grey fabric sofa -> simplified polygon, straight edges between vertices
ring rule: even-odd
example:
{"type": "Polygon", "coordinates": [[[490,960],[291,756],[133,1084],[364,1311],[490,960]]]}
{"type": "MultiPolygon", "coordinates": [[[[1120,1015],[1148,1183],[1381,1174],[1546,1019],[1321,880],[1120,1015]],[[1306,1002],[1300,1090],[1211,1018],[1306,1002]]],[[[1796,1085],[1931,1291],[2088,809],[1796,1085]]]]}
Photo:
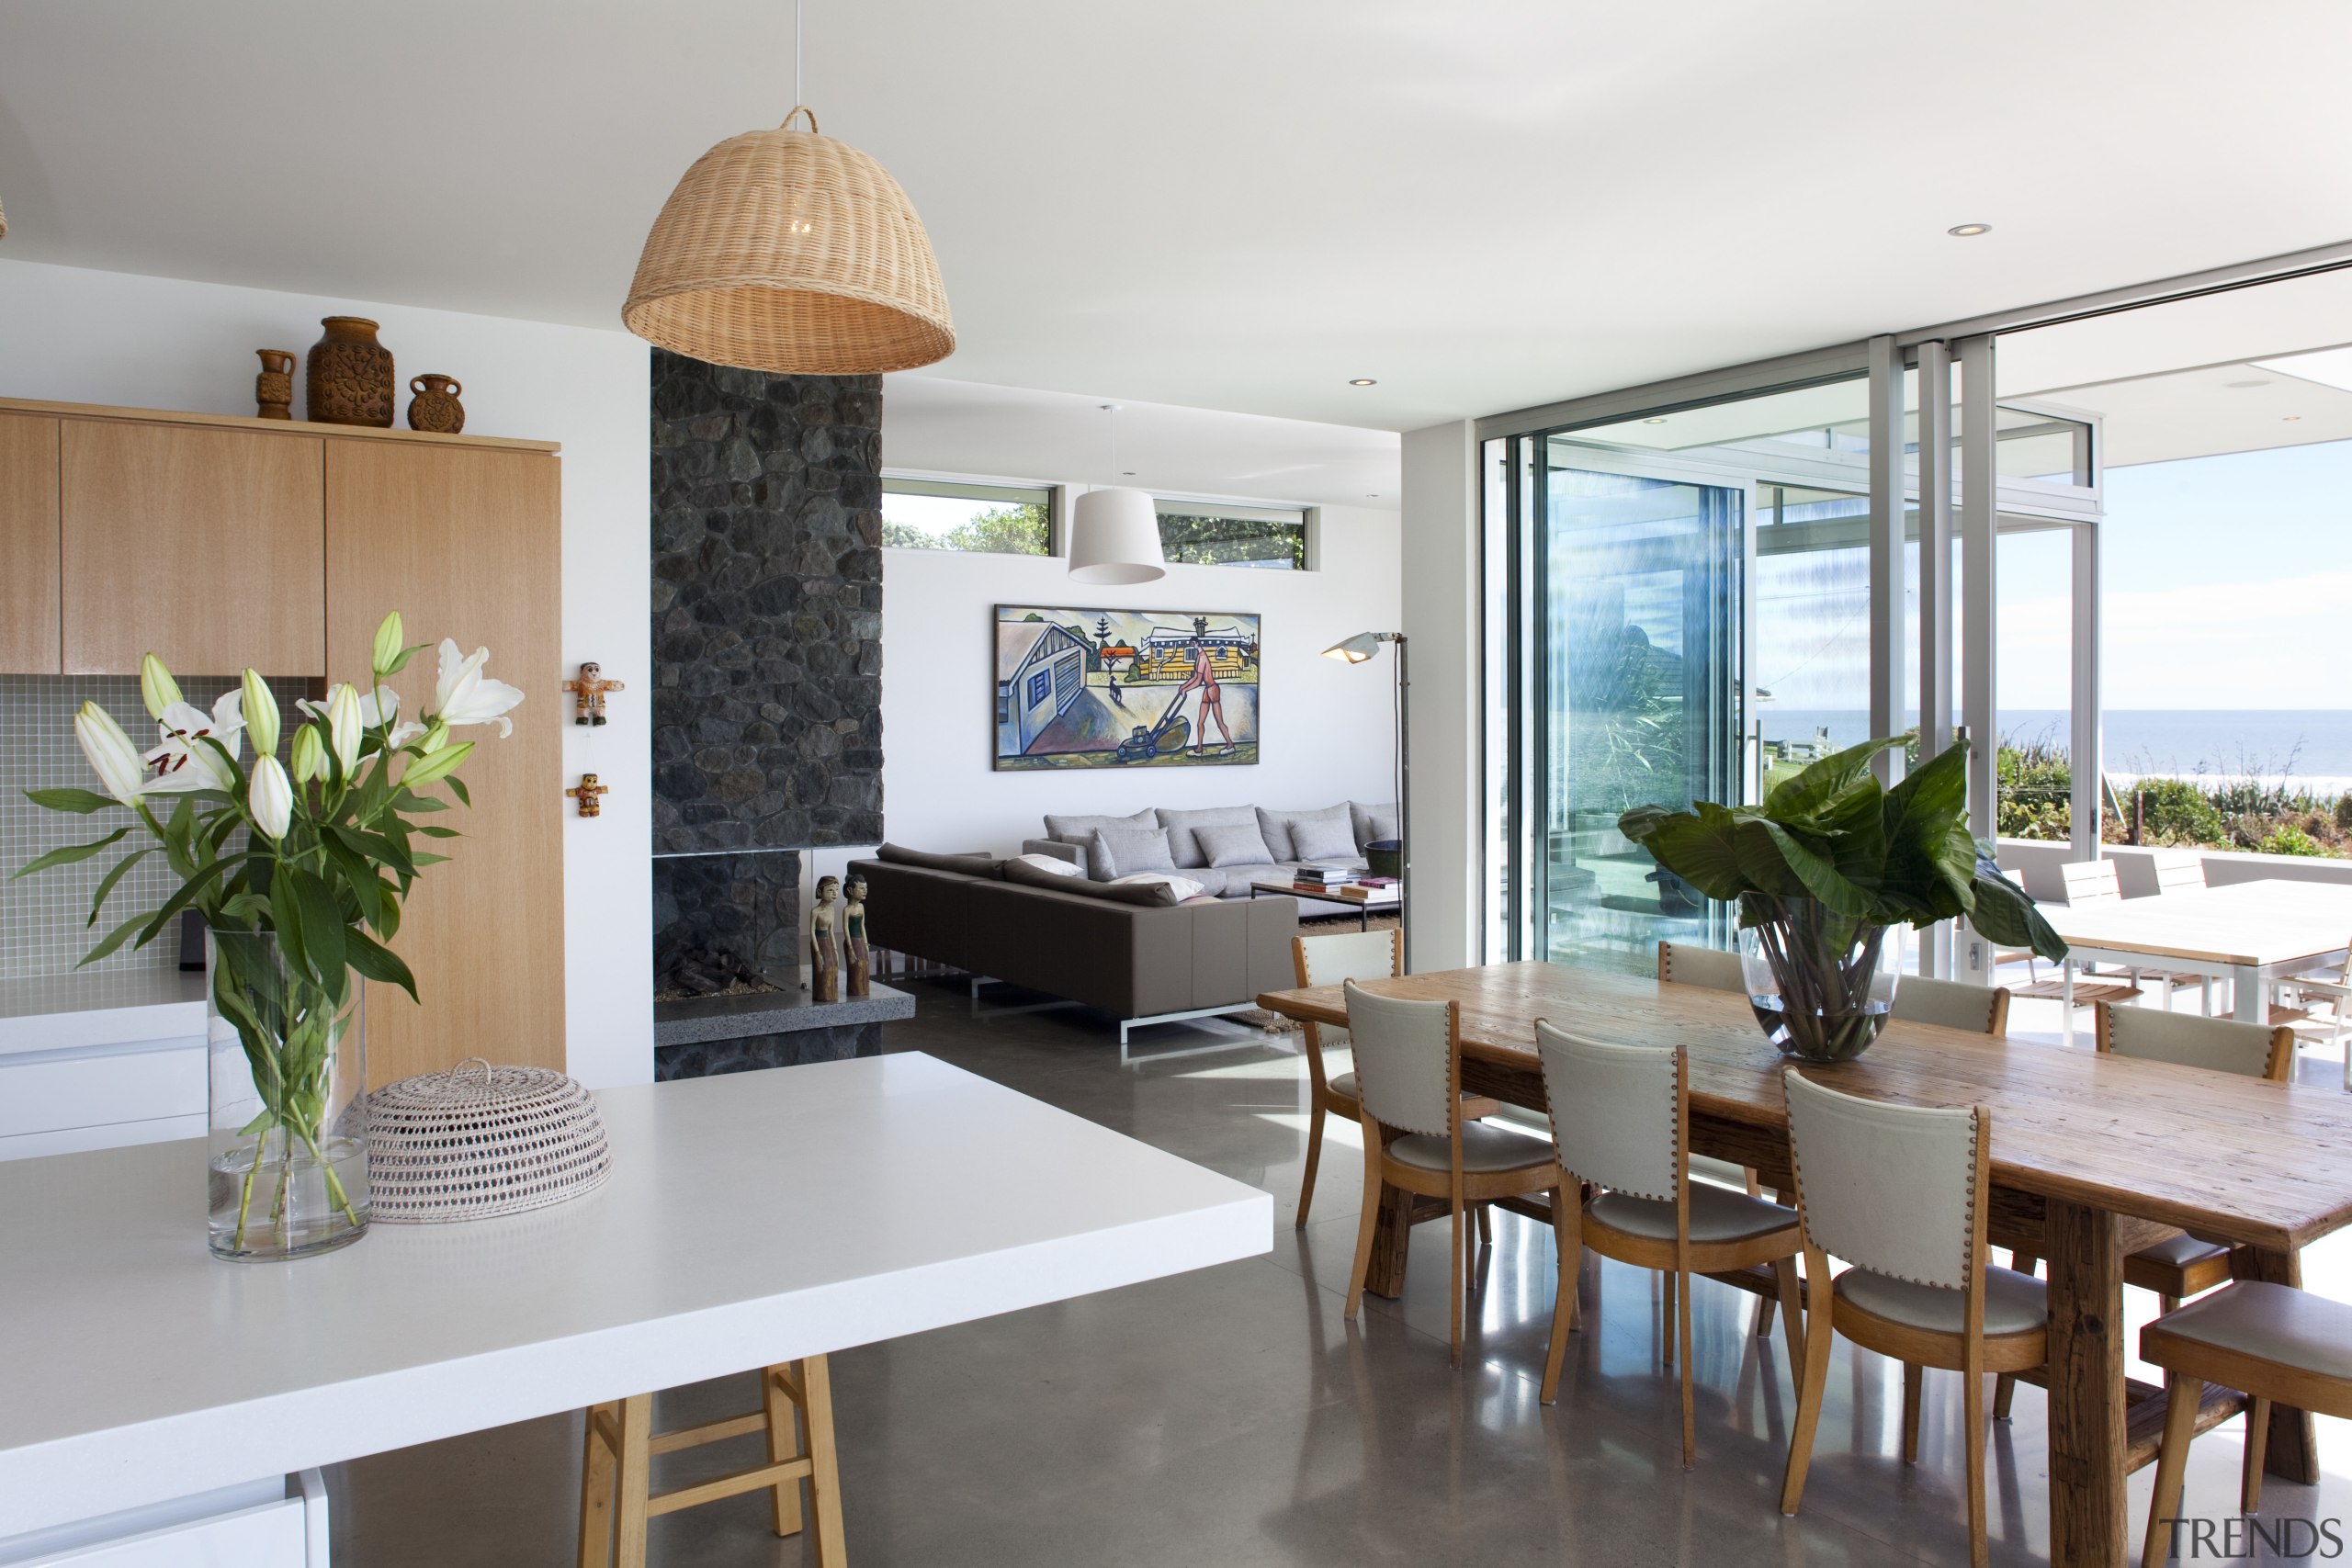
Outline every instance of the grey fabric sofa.
{"type": "Polygon", "coordinates": [[[1164,908],[1142,907],[978,874],[878,860],[854,861],[849,870],[867,880],[868,937],[875,947],[900,952],[1097,1008],[1119,1021],[1120,1061],[1127,1062],[1128,1032],[1136,1024],[1247,1010],[1260,993],[1294,985],[1290,944],[1298,929],[1296,902],[1289,897],[1194,902],[1164,908]]]}
{"type": "MultiPolygon", "coordinates": [[[[1199,882],[1206,893],[1223,897],[1248,898],[1252,881],[1289,880],[1302,863],[1338,864],[1361,871],[1366,844],[1396,836],[1396,810],[1393,805],[1341,802],[1335,806],[1309,811],[1280,811],[1250,806],[1198,810],[1148,808],[1128,817],[1046,816],[1045,836],[1023,841],[1022,852],[1051,855],[1078,865],[1084,874],[1100,877],[1105,869],[1096,865],[1091,840],[1097,827],[1128,833],[1147,829],[1164,836],[1174,874],[1199,882]],[[1197,829],[1255,828],[1263,858],[1211,865],[1197,829]],[[1345,830],[1340,837],[1327,831],[1319,841],[1320,854],[1300,853],[1301,822],[1345,830]]],[[[1118,866],[1110,868],[1115,875],[1136,868],[1118,866]]]]}

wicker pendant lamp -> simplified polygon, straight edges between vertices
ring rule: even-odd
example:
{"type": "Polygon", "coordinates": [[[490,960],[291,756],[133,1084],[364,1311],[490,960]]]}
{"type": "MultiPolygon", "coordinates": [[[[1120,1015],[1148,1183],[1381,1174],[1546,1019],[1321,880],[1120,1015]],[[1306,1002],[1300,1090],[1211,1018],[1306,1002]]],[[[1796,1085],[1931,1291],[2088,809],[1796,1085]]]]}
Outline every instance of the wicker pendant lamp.
{"type": "Polygon", "coordinates": [[[900,370],[933,363],[952,353],[956,337],[937,265],[920,219],[897,182],[867,153],[817,132],[814,112],[797,107],[783,127],[730,137],[697,159],[670,196],[649,235],[623,313],[628,331],[656,344],[709,363],[775,373],[843,375],[900,370]],[[804,114],[809,130],[789,129],[804,114]]]}

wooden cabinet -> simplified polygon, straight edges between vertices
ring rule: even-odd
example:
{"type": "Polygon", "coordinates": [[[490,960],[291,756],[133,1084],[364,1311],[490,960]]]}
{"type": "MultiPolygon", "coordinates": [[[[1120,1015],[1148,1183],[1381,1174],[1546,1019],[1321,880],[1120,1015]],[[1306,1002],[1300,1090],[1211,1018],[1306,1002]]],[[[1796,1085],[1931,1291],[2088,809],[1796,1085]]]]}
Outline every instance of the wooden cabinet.
{"type": "Polygon", "coordinates": [[[0,673],[55,674],[61,671],[58,486],[59,420],[36,415],[0,413],[0,673]]]}
{"type": "Polygon", "coordinates": [[[69,673],[133,672],[151,650],[180,675],[232,675],[249,665],[270,676],[316,675],[324,671],[322,478],[324,440],[314,435],[125,421],[68,419],[62,423],[58,461],[62,539],[62,669],[69,673]]]}
{"type": "MultiPolygon", "coordinates": [[[[561,1069],[565,1063],[561,762],[560,477],[558,460],[548,453],[333,440],[326,450],[326,627],[329,679],[366,682],[373,632],[388,610],[401,610],[411,643],[456,637],[463,653],[489,647],[489,672],[526,690],[506,739],[492,724],[457,732],[478,745],[461,771],[474,803],[435,818],[465,836],[432,843],[452,858],[420,877],[393,947],[415,973],[422,1007],[393,987],[368,987],[369,1077],[379,1084],[413,1073],[446,1068],[469,1056],[561,1069]]],[[[428,648],[395,680],[403,716],[419,715],[434,697],[437,659],[428,648]]]]}

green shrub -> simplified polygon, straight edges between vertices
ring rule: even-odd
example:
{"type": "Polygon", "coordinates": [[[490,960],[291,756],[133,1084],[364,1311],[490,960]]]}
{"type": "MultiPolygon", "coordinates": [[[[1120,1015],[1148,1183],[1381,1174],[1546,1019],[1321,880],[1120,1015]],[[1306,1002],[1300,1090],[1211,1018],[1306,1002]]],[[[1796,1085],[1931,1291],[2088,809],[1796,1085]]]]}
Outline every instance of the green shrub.
{"type": "Polygon", "coordinates": [[[2313,857],[2324,856],[2328,852],[2306,831],[2291,824],[2280,824],[2261,840],[2256,847],[2262,853],[2313,857]]]}
{"type": "Polygon", "coordinates": [[[2352,791],[2348,791],[2337,798],[2333,810],[2334,822],[2339,832],[2352,835],[2352,791]]]}
{"type": "Polygon", "coordinates": [[[2221,814],[2208,795],[2190,780],[2151,777],[2134,787],[2140,797],[2144,842],[2164,846],[2214,846],[2228,841],[2228,831],[2221,814]]]}

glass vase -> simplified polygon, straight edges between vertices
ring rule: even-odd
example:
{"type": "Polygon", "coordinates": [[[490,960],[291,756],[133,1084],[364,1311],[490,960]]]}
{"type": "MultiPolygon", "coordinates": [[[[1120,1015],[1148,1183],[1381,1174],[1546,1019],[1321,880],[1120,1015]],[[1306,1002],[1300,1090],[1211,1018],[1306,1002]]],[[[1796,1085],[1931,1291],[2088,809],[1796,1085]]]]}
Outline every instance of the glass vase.
{"type": "Polygon", "coordinates": [[[1858,1056],[1876,1039],[1889,1015],[1902,969],[1903,929],[1841,916],[1813,898],[1750,893],[1742,896],[1740,952],[1746,988],[1757,1020],[1775,1046],[1786,1055],[1813,1062],[1838,1062],[1858,1056]]]}
{"type": "Polygon", "coordinates": [[[346,1247],[365,1234],[369,1217],[363,985],[340,968],[331,985],[288,961],[275,933],[216,930],[210,933],[208,994],[208,1221],[210,1250],[220,1258],[282,1261],[346,1247]]]}

